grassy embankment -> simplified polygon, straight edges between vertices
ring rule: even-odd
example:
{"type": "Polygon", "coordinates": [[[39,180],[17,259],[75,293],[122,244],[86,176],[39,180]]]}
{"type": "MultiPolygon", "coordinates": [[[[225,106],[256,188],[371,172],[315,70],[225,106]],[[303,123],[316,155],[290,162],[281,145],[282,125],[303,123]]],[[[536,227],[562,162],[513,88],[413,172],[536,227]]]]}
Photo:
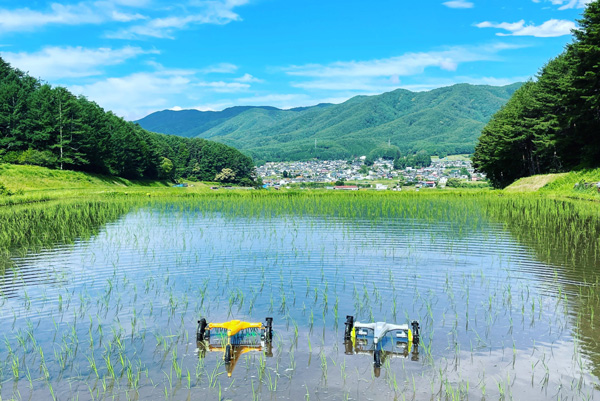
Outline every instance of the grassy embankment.
{"type": "Polygon", "coordinates": [[[588,169],[590,170],[573,171],[568,173],[540,175],[522,178],[509,186],[503,191],[511,193],[529,193],[533,192],[550,197],[579,199],[594,200],[600,201],[600,193],[595,185],[590,185],[586,187],[583,183],[596,183],[600,182],[600,169],[588,169]]]}
{"type": "Polygon", "coordinates": [[[0,191],[5,188],[4,194],[0,195],[0,206],[5,205],[54,200],[73,199],[91,196],[108,196],[106,197],[125,195],[176,195],[182,193],[209,191],[209,185],[203,183],[193,183],[187,188],[172,188],[173,183],[168,181],[156,181],[128,180],[123,178],[63,170],[56,170],[35,166],[25,166],[5,164],[0,164],[0,191]]]}
{"type": "MultiPolygon", "coordinates": [[[[0,194],[0,206],[52,200],[77,199],[83,197],[145,196],[160,197],[173,197],[210,192],[211,183],[191,182],[188,188],[172,188],[173,183],[166,181],[142,181],[71,171],[53,170],[41,167],[0,164],[0,193],[3,185],[6,190],[4,194],[0,194]],[[6,196],[7,191],[11,196],[6,196]]],[[[520,179],[502,191],[506,193],[540,195],[549,197],[594,200],[600,201],[600,194],[595,186],[586,187],[581,183],[600,182],[600,169],[594,169],[558,174],[539,175],[520,179]]],[[[424,189],[424,192],[455,192],[459,191],[480,192],[490,192],[490,189],[478,190],[458,188],[448,188],[444,189],[424,189]]]]}

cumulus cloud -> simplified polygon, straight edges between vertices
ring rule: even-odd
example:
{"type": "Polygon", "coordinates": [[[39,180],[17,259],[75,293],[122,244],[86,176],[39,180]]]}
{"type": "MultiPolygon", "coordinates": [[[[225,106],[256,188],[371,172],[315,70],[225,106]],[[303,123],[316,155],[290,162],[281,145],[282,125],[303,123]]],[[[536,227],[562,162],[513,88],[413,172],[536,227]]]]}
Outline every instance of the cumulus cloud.
{"type": "Polygon", "coordinates": [[[74,94],[82,94],[107,109],[111,110],[120,116],[130,119],[137,119],[153,111],[169,107],[171,96],[185,93],[192,81],[192,77],[172,74],[146,72],[133,74],[123,77],[109,78],[85,85],[73,85],[68,87],[74,94]]]}
{"type": "MultiPolygon", "coordinates": [[[[545,0],[550,2],[554,5],[560,5],[559,10],[563,10],[575,8],[583,8],[588,4],[592,2],[594,0],[545,0]]],[[[533,2],[538,3],[542,0],[533,0],[533,2]]]]}
{"type": "Polygon", "coordinates": [[[572,30],[576,27],[574,21],[551,19],[538,26],[534,24],[526,25],[525,21],[523,20],[513,23],[501,22],[503,23],[496,23],[485,21],[474,25],[479,28],[491,28],[502,29],[510,33],[502,32],[496,34],[499,36],[523,36],[546,37],[555,37],[567,35],[570,35],[572,30]]]}
{"type": "Polygon", "coordinates": [[[455,0],[451,1],[447,1],[442,4],[450,8],[454,8],[465,9],[472,8],[474,7],[474,3],[468,1],[462,0],[455,0]]]}
{"type": "Polygon", "coordinates": [[[237,78],[234,80],[238,82],[251,83],[260,83],[265,81],[261,79],[255,77],[250,74],[247,73],[242,76],[238,78],[237,78]]]}
{"type": "Polygon", "coordinates": [[[2,56],[15,67],[27,72],[34,76],[46,79],[57,79],[101,75],[103,67],[120,64],[139,55],[158,52],[153,50],[148,51],[138,47],[127,46],[119,49],[105,48],[92,49],[81,47],[47,47],[35,53],[19,52],[2,52],[2,56]]]}
{"type": "Polygon", "coordinates": [[[104,78],[84,85],[72,85],[68,87],[74,94],[81,94],[96,102],[103,107],[133,121],[159,109],[169,109],[176,110],[214,106],[233,105],[230,100],[214,100],[216,94],[229,93],[246,93],[250,88],[252,84],[228,80],[211,81],[199,70],[174,69],[164,68],[161,64],[151,63],[156,69],[150,72],[141,72],[119,77],[104,78]],[[209,105],[197,106],[204,99],[214,99],[209,105]]]}

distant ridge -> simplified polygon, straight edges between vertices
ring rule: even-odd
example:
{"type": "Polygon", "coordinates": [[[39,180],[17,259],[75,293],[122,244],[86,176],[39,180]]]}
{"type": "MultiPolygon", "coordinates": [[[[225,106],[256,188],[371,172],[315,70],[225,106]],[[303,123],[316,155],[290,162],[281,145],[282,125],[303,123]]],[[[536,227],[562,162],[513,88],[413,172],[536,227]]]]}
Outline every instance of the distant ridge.
{"type": "Polygon", "coordinates": [[[193,109],[189,109],[176,111],[172,110],[166,110],[155,112],[137,121],[142,127],[151,127],[146,129],[159,133],[189,137],[194,137],[205,131],[222,123],[248,110],[255,108],[259,108],[267,110],[278,110],[277,108],[268,106],[261,107],[249,106],[236,106],[219,111],[201,111],[193,109]]]}
{"type": "Polygon", "coordinates": [[[233,146],[251,155],[257,160],[299,160],[312,158],[331,159],[363,155],[388,147],[388,144],[404,153],[426,150],[431,153],[472,153],[482,129],[494,113],[499,110],[522,84],[516,83],[500,87],[481,85],[460,84],[424,92],[413,92],[402,89],[373,96],[356,96],[341,104],[323,104],[286,110],[265,106],[237,106],[218,112],[202,112],[195,110],[172,111],[168,110],[157,112],[137,121],[142,127],[151,131],[181,136],[207,138],[233,146]]]}

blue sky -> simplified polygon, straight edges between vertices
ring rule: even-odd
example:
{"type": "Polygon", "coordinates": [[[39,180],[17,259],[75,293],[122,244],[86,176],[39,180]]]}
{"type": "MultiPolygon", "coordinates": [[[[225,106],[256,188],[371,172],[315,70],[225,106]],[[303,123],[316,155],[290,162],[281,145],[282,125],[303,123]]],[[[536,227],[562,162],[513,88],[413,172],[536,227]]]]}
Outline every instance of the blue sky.
{"type": "Polygon", "coordinates": [[[176,3],[160,0],[104,0],[90,1],[0,0],[0,55],[14,66],[54,85],[61,85],[128,119],[137,119],[157,110],[187,108],[217,110],[236,105],[268,105],[285,108],[328,102],[340,103],[353,96],[376,94],[400,88],[419,91],[465,82],[476,84],[502,85],[531,78],[546,61],[559,54],[572,39],[570,32],[588,0],[460,0],[446,1],[370,0],[184,0],[176,3]]]}

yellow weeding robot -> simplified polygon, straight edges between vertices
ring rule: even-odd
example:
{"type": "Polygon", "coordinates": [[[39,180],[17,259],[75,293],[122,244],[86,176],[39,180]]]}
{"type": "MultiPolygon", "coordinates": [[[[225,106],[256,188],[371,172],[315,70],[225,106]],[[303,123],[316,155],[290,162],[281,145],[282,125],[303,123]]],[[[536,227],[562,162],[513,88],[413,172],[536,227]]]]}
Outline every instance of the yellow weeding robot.
{"type": "Polygon", "coordinates": [[[272,326],[273,318],[267,317],[264,324],[261,322],[248,322],[237,320],[233,320],[221,323],[209,323],[203,318],[198,321],[197,336],[197,344],[200,351],[200,356],[203,357],[206,351],[213,352],[223,352],[223,359],[226,365],[228,376],[231,376],[233,370],[237,362],[242,355],[249,352],[264,351],[267,357],[272,357],[272,349],[271,345],[273,336],[273,331],[272,326]]]}

